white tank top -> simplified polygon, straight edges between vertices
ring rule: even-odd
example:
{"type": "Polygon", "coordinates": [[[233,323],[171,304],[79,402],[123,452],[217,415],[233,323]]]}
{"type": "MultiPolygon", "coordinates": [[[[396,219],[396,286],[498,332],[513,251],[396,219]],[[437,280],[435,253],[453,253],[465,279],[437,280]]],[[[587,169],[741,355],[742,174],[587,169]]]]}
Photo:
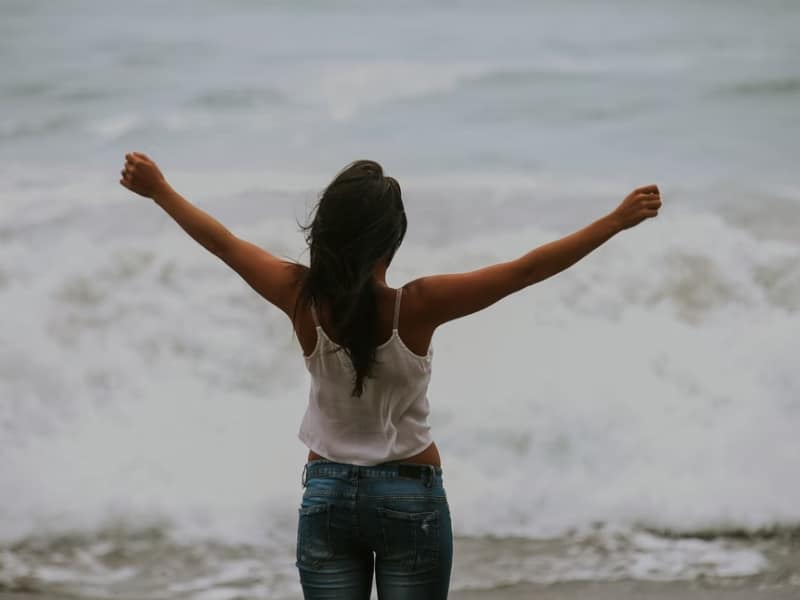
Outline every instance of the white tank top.
{"type": "Polygon", "coordinates": [[[430,379],[433,350],[431,345],[426,356],[417,355],[407,348],[398,333],[399,310],[402,293],[401,287],[396,294],[392,334],[388,341],[377,347],[376,355],[377,361],[371,377],[365,379],[362,397],[352,396],[354,373],[352,363],[344,351],[334,352],[338,346],[329,338],[320,325],[315,308],[311,307],[317,334],[317,343],[311,354],[305,357],[306,366],[311,375],[309,402],[297,436],[310,449],[331,461],[367,466],[408,458],[424,450],[432,441],[427,420],[429,409],[427,390],[430,379]]]}

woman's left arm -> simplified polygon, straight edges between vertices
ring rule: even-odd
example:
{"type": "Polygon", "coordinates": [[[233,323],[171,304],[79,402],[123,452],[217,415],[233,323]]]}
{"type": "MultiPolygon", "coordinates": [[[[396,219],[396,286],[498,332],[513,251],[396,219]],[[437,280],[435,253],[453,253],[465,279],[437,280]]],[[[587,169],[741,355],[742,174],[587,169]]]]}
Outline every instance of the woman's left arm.
{"type": "Polygon", "coordinates": [[[235,270],[255,291],[280,308],[291,318],[294,306],[299,265],[279,258],[251,243],[237,237],[222,224],[210,215],[192,204],[171,187],[154,161],[142,153],[131,153],[126,155],[126,161],[119,184],[138,194],[152,199],[174,219],[192,238],[235,270]]]}

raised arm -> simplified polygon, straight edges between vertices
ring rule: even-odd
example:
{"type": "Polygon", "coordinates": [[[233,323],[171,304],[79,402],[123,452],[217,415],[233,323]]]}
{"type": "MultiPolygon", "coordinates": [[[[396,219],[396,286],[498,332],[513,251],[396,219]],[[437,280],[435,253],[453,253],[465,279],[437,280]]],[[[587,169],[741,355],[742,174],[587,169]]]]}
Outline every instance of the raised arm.
{"type": "Polygon", "coordinates": [[[614,211],[583,228],[565,237],[538,247],[516,259],[464,273],[427,276],[409,283],[419,301],[422,312],[419,316],[431,329],[443,323],[480,311],[512,293],[548,278],[568,268],[621,231],[639,224],[645,219],[657,216],[661,203],[659,189],[654,185],[634,189],[614,211]]]}
{"type": "Polygon", "coordinates": [[[290,315],[293,310],[297,269],[302,267],[295,263],[282,260],[248,241],[238,238],[216,219],[187,200],[171,187],[154,161],[142,153],[131,153],[126,155],[126,162],[121,174],[120,184],[140,195],[150,198],[171,216],[189,235],[210,252],[221,259],[239,274],[255,291],[290,315]]]}

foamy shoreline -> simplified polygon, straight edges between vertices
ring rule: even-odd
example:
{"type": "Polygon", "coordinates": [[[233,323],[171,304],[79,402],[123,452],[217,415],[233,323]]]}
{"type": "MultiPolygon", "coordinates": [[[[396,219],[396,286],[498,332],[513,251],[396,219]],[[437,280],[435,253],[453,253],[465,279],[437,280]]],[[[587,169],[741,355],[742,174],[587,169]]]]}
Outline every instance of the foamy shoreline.
{"type": "Polygon", "coordinates": [[[460,592],[454,592],[449,595],[450,600],[475,600],[479,599],[506,600],[536,599],[541,600],[575,600],[589,598],[596,600],[623,600],[627,599],[646,600],[743,600],[793,600],[800,596],[800,587],[788,586],[761,589],[757,582],[733,583],[729,586],[709,586],[700,582],[665,582],[621,581],[619,582],[570,582],[544,586],[528,584],[520,584],[501,590],[460,592]]]}
{"type": "MultiPolygon", "coordinates": [[[[634,581],[604,582],[576,582],[562,583],[545,586],[526,584],[510,586],[501,590],[484,590],[453,592],[449,594],[450,600],[475,600],[479,599],[502,600],[575,600],[589,598],[596,600],[747,600],[794,600],[800,596],[800,586],[761,587],[758,582],[749,580],[744,582],[732,582],[728,585],[710,585],[700,582],[656,582],[634,581]]],[[[29,600],[34,597],[40,600],[77,600],[78,596],[62,596],[47,594],[0,592],[0,600],[29,600]]],[[[113,600],[110,596],[108,599],[92,596],[92,600],[113,600]]]]}

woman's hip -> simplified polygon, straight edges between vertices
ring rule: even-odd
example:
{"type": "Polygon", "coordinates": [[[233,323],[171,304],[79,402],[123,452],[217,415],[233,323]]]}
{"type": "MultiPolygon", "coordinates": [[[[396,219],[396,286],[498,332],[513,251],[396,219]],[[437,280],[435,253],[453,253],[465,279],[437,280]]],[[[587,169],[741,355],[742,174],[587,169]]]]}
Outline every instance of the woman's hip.
{"type": "Polygon", "coordinates": [[[307,463],[303,476],[304,490],[298,521],[298,566],[323,569],[335,564],[337,560],[349,560],[368,550],[374,552],[376,573],[382,574],[385,582],[394,577],[439,573],[435,579],[448,579],[452,558],[452,529],[450,512],[443,482],[442,468],[429,465],[386,464],[366,467],[325,461],[307,463]]]}

